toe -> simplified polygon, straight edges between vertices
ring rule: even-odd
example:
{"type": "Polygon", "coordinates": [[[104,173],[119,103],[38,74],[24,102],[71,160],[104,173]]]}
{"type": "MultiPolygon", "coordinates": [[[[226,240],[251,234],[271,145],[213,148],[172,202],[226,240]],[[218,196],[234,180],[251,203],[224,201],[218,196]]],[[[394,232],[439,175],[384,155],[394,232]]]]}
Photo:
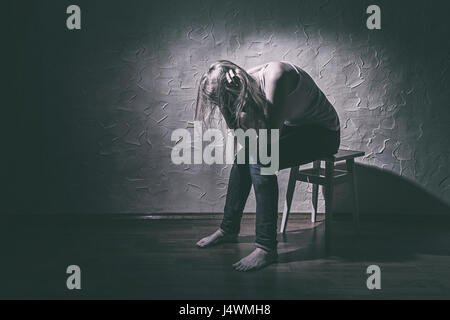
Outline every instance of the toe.
{"type": "Polygon", "coordinates": [[[240,271],[244,272],[248,271],[249,267],[247,266],[243,266],[240,271]]]}
{"type": "Polygon", "coordinates": [[[204,240],[199,240],[201,241],[197,242],[197,246],[202,247],[202,248],[205,247],[206,243],[206,241],[204,240]]]}
{"type": "Polygon", "coordinates": [[[242,259],[238,261],[233,264],[233,266],[237,266],[241,264],[242,264],[242,259]]]}
{"type": "Polygon", "coordinates": [[[241,271],[243,267],[242,263],[238,263],[235,267],[235,270],[240,271],[241,271]]]}

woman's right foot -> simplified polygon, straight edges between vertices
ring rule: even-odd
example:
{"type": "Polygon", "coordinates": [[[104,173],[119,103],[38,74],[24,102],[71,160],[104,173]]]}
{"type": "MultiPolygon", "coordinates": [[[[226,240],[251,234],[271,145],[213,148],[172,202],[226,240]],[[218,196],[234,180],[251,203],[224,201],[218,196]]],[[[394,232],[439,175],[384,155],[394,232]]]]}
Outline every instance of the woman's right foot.
{"type": "Polygon", "coordinates": [[[231,234],[226,234],[223,230],[219,229],[218,230],[209,236],[205,237],[198,241],[196,245],[200,248],[204,248],[212,246],[223,243],[229,243],[236,242],[237,240],[237,236],[236,234],[230,235],[231,234]]]}

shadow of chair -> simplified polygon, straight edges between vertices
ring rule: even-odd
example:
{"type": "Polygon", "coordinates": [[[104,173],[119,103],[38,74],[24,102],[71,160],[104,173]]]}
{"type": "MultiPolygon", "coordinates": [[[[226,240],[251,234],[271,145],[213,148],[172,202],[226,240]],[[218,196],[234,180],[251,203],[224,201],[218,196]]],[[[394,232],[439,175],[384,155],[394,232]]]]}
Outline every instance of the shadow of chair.
{"type": "MultiPolygon", "coordinates": [[[[334,211],[339,218],[334,221],[336,233],[333,237],[333,247],[331,256],[341,259],[356,261],[365,261],[369,260],[399,262],[412,259],[418,254],[442,255],[450,256],[450,248],[447,244],[450,239],[450,229],[445,226],[450,225],[450,206],[444,201],[410,180],[391,172],[375,167],[362,164],[356,165],[359,193],[359,200],[362,222],[361,234],[357,235],[352,232],[351,214],[352,204],[349,194],[348,186],[344,184],[337,187],[335,193],[334,211]]],[[[299,230],[289,230],[282,240],[298,248],[279,254],[279,262],[283,263],[312,260],[326,258],[323,248],[324,223],[311,224],[311,228],[299,230]]]]}

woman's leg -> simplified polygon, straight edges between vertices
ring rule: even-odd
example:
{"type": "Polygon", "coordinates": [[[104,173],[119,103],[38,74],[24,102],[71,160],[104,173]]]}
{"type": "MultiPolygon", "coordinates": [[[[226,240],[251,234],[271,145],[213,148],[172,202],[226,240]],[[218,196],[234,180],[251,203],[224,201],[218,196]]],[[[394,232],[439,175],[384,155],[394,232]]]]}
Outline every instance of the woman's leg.
{"type": "Polygon", "coordinates": [[[255,243],[256,249],[250,254],[233,265],[234,268],[239,271],[248,271],[262,268],[277,260],[277,229],[278,207],[278,184],[276,175],[261,175],[261,165],[257,164],[250,164],[250,174],[255,193],[256,201],[256,238],[255,243]]]}
{"type": "Polygon", "coordinates": [[[250,169],[248,164],[237,164],[236,159],[230,173],[223,220],[221,224],[220,229],[209,236],[202,239],[196,245],[202,248],[225,242],[231,242],[235,241],[240,231],[240,227],[243,211],[252,186],[252,181],[250,175],[250,169]]]}
{"type": "Polygon", "coordinates": [[[250,192],[252,184],[250,173],[250,169],[248,164],[237,164],[236,159],[230,173],[225,206],[224,209],[224,217],[220,228],[226,233],[237,235],[240,231],[240,226],[244,208],[250,192]]]}
{"type": "Polygon", "coordinates": [[[340,144],[340,131],[332,131],[317,125],[305,125],[300,127],[288,126],[283,127],[280,134],[279,147],[280,170],[312,162],[318,158],[334,154],[338,151],[340,144]]]}
{"type": "MultiPolygon", "coordinates": [[[[277,260],[277,240],[278,196],[277,175],[260,175],[261,165],[256,165],[250,165],[250,174],[255,192],[256,200],[256,249],[249,255],[233,265],[237,271],[248,271],[261,268],[277,260]]],[[[340,141],[340,132],[334,132],[316,125],[309,125],[300,127],[286,127],[282,130],[279,143],[279,150],[280,170],[307,163],[315,160],[320,157],[336,153],[339,147],[340,141]]]]}
{"type": "MultiPolygon", "coordinates": [[[[276,246],[278,207],[278,185],[276,175],[261,175],[261,164],[249,164],[238,165],[235,160],[230,176],[226,201],[224,217],[221,228],[212,235],[199,241],[201,247],[233,240],[239,232],[242,215],[252,184],[255,190],[256,202],[256,248],[251,254],[234,264],[235,269],[241,271],[247,271],[261,268],[277,260],[276,246]]],[[[322,156],[333,154],[338,150],[340,142],[340,132],[334,132],[315,125],[309,125],[300,127],[284,127],[281,133],[279,144],[279,150],[280,170],[294,166],[308,163],[322,156]]]]}
{"type": "Polygon", "coordinates": [[[256,201],[256,233],[255,246],[264,250],[269,251],[276,250],[277,244],[277,226],[278,204],[278,184],[276,175],[261,175],[261,166],[256,164],[254,165],[250,165],[250,173],[254,189],[256,201]]]}

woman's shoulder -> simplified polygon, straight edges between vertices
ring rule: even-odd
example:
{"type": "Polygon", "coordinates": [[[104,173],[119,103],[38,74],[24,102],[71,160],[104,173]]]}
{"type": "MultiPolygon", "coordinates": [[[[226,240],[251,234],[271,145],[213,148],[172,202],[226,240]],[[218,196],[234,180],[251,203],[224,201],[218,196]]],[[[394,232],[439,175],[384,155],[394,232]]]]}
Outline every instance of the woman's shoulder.
{"type": "Polygon", "coordinates": [[[267,78],[275,79],[279,79],[289,70],[287,70],[285,65],[281,62],[275,61],[271,62],[268,62],[264,70],[264,76],[267,78]]]}
{"type": "Polygon", "coordinates": [[[271,85],[278,88],[281,88],[283,92],[290,92],[296,87],[299,80],[297,70],[293,69],[292,64],[276,61],[268,62],[264,71],[264,76],[266,85],[271,85]]]}
{"type": "Polygon", "coordinates": [[[275,81],[278,80],[282,80],[287,78],[296,79],[297,79],[299,71],[298,70],[299,68],[295,66],[295,67],[290,63],[278,61],[274,61],[272,62],[268,62],[264,70],[264,76],[266,79],[270,79],[275,81]]]}

